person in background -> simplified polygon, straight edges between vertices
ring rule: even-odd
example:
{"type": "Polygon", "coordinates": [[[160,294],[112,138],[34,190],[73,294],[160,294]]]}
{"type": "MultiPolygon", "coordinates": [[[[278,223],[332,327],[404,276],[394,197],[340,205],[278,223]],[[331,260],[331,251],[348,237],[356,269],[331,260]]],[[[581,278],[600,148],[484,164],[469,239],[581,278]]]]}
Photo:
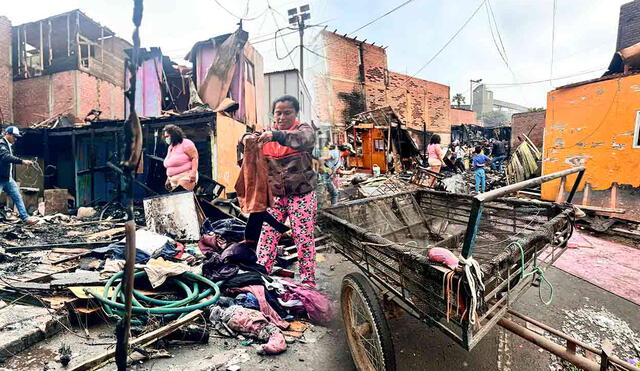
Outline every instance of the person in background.
{"type": "Polygon", "coordinates": [[[329,193],[331,205],[337,204],[339,197],[339,192],[336,186],[336,179],[338,176],[338,170],[341,166],[342,163],[340,153],[334,144],[330,144],[326,156],[320,159],[324,161],[324,167],[321,173],[322,179],[329,193]]]}
{"type": "Polygon", "coordinates": [[[453,142],[453,150],[455,158],[454,166],[458,169],[463,173],[467,170],[466,169],[463,162],[464,156],[464,151],[461,145],[460,144],[457,140],[453,142]]]}
{"type": "Polygon", "coordinates": [[[506,150],[504,144],[499,140],[491,139],[490,141],[492,144],[491,156],[494,158],[491,162],[491,166],[492,170],[499,170],[499,172],[503,172],[503,162],[506,157],[506,150]],[[496,169],[496,163],[499,164],[496,169]]]}
{"type": "MultiPolygon", "coordinates": [[[[441,146],[440,147],[441,139],[438,134],[433,134],[430,139],[430,143],[427,147],[428,159],[428,169],[436,173],[439,173],[441,169],[444,162],[444,155],[441,146]]],[[[436,181],[436,177],[431,177],[431,181],[428,186],[432,188],[436,181]]]]}
{"type": "Polygon", "coordinates": [[[172,190],[180,186],[186,190],[191,191],[195,188],[198,180],[198,169],[199,159],[198,152],[193,142],[185,137],[184,133],[181,128],[175,125],[166,125],[163,129],[163,135],[165,142],[169,147],[163,163],[166,169],[167,180],[165,186],[168,190],[172,190]]]}
{"type": "MultiPolygon", "coordinates": [[[[298,101],[294,96],[285,95],[274,101],[272,107],[275,123],[274,129],[262,133],[259,138],[267,164],[270,190],[274,196],[275,206],[267,209],[281,224],[288,218],[291,226],[291,235],[298,249],[298,264],[302,283],[315,287],[315,243],[314,238],[317,204],[315,189],[316,185],[316,175],[312,163],[312,153],[315,142],[315,131],[311,125],[297,121],[300,106],[298,101]]],[[[264,225],[257,247],[258,263],[264,266],[270,275],[276,259],[278,244],[281,234],[269,225],[264,225]]]]}
{"type": "Polygon", "coordinates": [[[480,192],[480,188],[485,193],[486,184],[486,180],[485,167],[487,163],[490,163],[491,159],[482,153],[482,147],[478,145],[475,149],[473,157],[473,164],[475,175],[475,189],[476,193],[480,192]]]}
{"type": "Polygon", "coordinates": [[[20,219],[25,223],[29,225],[35,224],[38,221],[34,218],[29,216],[23,201],[18,185],[12,177],[13,169],[13,165],[21,165],[30,166],[34,163],[29,160],[24,160],[14,156],[12,147],[21,136],[18,128],[14,126],[9,126],[5,131],[4,135],[0,140],[0,193],[3,191],[7,193],[15,205],[18,211],[20,219]]]}
{"type": "Polygon", "coordinates": [[[355,153],[353,150],[353,146],[346,142],[339,148],[341,150],[340,155],[342,163],[345,169],[346,170],[350,170],[349,157],[355,155],[355,153]]]}

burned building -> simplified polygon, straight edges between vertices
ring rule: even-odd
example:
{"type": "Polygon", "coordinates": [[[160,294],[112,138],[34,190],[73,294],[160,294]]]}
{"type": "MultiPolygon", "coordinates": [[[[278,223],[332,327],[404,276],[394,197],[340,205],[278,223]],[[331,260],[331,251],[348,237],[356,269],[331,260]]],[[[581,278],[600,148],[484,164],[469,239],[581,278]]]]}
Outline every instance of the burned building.
{"type": "Polygon", "coordinates": [[[427,142],[432,133],[441,135],[444,144],[449,143],[450,131],[450,111],[449,86],[394,72],[388,70],[386,48],[327,31],[322,31],[326,69],[316,80],[316,104],[321,123],[327,122],[333,125],[337,141],[344,140],[345,125],[353,114],[388,106],[392,107],[406,125],[413,138],[420,148],[424,147],[425,135],[427,142]]]}
{"type": "Polygon", "coordinates": [[[221,35],[195,43],[185,59],[191,61],[193,65],[192,76],[194,84],[202,101],[213,109],[217,108],[224,98],[231,98],[238,106],[233,115],[234,119],[249,126],[259,128],[263,126],[264,115],[263,95],[264,89],[263,58],[248,41],[248,33],[239,28],[235,33],[221,35]],[[214,96],[205,88],[213,84],[219,92],[214,96]]]}
{"type": "Polygon", "coordinates": [[[43,121],[56,116],[68,116],[71,122],[82,122],[85,116],[93,109],[101,110],[103,118],[116,119],[124,117],[124,73],[125,49],[132,47],[127,41],[116,36],[114,32],[93,20],[78,9],[36,21],[12,27],[12,57],[11,61],[13,82],[13,121],[21,126],[43,121]]]}
{"type": "MultiPolygon", "coordinates": [[[[261,56],[247,43],[237,51],[227,55],[228,49],[222,48],[225,40],[244,31],[239,30],[233,34],[229,34],[196,44],[191,53],[194,63],[193,70],[170,61],[159,48],[141,49],[140,64],[136,73],[136,111],[140,116],[143,133],[144,153],[143,162],[138,169],[136,199],[165,192],[164,185],[166,178],[163,162],[168,147],[163,139],[162,130],[168,123],[181,127],[188,138],[194,142],[198,151],[200,182],[211,182],[232,193],[238,173],[236,146],[241,136],[253,127],[260,127],[263,116],[262,87],[258,76],[262,77],[261,56]],[[220,66],[214,59],[224,57],[228,63],[223,72],[228,79],[208,81],[208,88],[218,92],[221,102],[214,103],[211,96],[196,90],[196,84],[201,91],[208,76],[216,72],[211,70],[220,66]]],[[[38,161],[45,170],[37,187],[66,189],[75,200],[75,206],[86,206],[122,200],[121,176],[117,169],[123,155],[124,134],[126,123],[121,114],[114,119],[104,114],[98,119],[89,120],[80,125],[31,127],[25,130],[24,138],[16,145],[16,154],[38,161]]],[[[123,84],[128,88],[130,74],[125,71],[125,61],[131,51],[123,49],[123,59],[118,72],[123,84]]],[[[16,81],[26,81],[50,76],[41,75],[16,81]]],[[[72,70],[67,72],[83,74],[98,79],[81,70],[72,70]]],[[[91,93],[91,87],[82,86],[83,94],[91,93]]],[[[124,95],[121,87],[120,101],[123,112],[124,95]]],[[[26,68],[32,74],[37,70],[26,68]]]]}

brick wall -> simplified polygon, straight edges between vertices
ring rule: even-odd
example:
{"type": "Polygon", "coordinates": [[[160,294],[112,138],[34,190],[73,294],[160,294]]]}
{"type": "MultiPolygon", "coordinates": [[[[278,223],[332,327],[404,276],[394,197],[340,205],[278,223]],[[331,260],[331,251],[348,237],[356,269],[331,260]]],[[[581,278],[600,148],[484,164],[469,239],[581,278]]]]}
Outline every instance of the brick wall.
{"type": "Polygon", "coordinates": [[[513,148],[521,143],[517,136],[524,134],[527,135],[536,146],[540,149],[542,149],[544,132],[546,111],[540,111],[538,112],[533,112],[519,113],[512,115],[511,124],[512,129],[511,144],[513,148]]]}
{"type": "Polygon", "coordinates": [[[13,78],[11,53],[12,43],[12,28],[10,20],[4,16],[0,16],[0,115],[1,113],[0,120],[7,122],[13,122],[13,116],[12,109],[13,101],[13,78]]]}
{"type": "Polygon", "coordinates": [[[76,122],[81,122],[89,111],[94,108],[103,111],[101,118],[110,119],[124,119],[124,94],[122,88],[111,83],[80,71],[66,71],[59,73],[15,81],[13,89],[14,100],[13,104],[14,118],[16,123],[22,126],[26,126],[60,114],[73,116],[76,122]]]}
{"type": "Polygon", "coordinates": [[[636,0],[621,6],[620,11],[617,42],[617,50],[620,50],[640,42],[640,0],[636,0]]]}
{"type": "Polygon", "coordinates": [[[325,48],[326,73],[315,80],[316,97],[315,101],[321,121],[336,124],[343,123],[342,110],[346,107],[338,97],[339,92],[349,93],[355,89],[364,90],[367,111],[390,105],[409,127],[418,130],[423,130],[423,123],[427,122],[427,131],[443,134],[447,142],[450,131],[450,103],[448,86],[415,78],[409,80],[409,76],[387,71],[387,57],[385,49],[366,43],[362,43],[364,66],[364,83],[360,78],[360,53],[359,48],[360,42],[323,30],[322,35],[325,48]]]}
{"type": "Polygon", "coordinates": [[[470,124],[474,124],[474,125],[478,123],[477,117],[477,113],[473,111],[469,110],[454,108],[456,107],[451,107],[450,112],[450,119],[451,125],[470,124]]]}
{"type": "MultiPolygon", "coordinates": [[[[13,85],[13,96],[14,94],[13,107],[14,119],[15,123],[21,126],[27,126],[31,123],[43,121],[49,117],[49,86],[51,83],[51,77],[50,75],[15,81],[13,85]]],[[[71,72],[60,73],[67,74],[71,72]]]]}
{"type": "Polygon", "coordinates": [[[86,73],[77,71],[80,83],[79,106],[79,116],[81,120],[89,113],[91,109],[97,109],[102,111],[101,119],[124,119],[124,89],[111,83],[100,79],[86,73]]]}
{"type": "Polygon", "coordinates": [[[450,134],[450,111],[449,90],[448,86],[424,80],[413,78],[410,79],[410,76],[393,72],[389,72],[389,86],[388,93],[390,104],[403,121],[412,129],[423,130],[425,121],[427,131],[440,134],[447,141],[450,134]]]}
{"type": "Polygon", "coordinates": [[[344,102],[337,97],[339,92],[351,93],[354,89],[360,91],[364,90],[367,109],[372,109],[387,105],[384,98],[385,82],[385,72],[387,68],[386,53],[382,48],[368,44],[363,44],[364,74],[364,81],[361,81],[359,66],[360,57],[359,42],[322,30],[326,59],[326,70],[324,75],[316,79],[315,84],[316,96],[315,103],[321,121],[333,123],[344,123],[342,112],[345,107],[344,102]]]}

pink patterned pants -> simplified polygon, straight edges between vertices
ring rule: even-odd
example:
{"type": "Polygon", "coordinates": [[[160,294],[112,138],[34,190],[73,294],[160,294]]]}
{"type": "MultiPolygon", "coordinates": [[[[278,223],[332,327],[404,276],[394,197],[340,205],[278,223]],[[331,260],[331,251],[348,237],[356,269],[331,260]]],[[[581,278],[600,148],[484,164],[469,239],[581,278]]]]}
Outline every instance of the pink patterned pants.
{"type": "MultiPolygon", "coordinates": [[[[316,266],[314,233],[317,207],[316,195],[314,191],[302,195],[298,195],[279,197],[275,197],[275,207],[267,209],[279,222],[284,223],[288,217],[290,221],[292,237],[298,249],[298,264],[302,283],[315,284],[315,270],[316,266]]],[[[257,249],[258,263],[265,266],[267,273],[271,272],[276,259],[277,247],[281,234],[268,224],[264,223],[257,249]]]]}

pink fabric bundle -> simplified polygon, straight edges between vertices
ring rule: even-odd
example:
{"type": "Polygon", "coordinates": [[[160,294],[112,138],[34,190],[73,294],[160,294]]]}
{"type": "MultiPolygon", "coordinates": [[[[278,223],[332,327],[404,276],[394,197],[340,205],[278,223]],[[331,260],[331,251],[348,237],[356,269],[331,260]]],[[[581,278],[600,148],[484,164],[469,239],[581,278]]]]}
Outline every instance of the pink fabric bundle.
{"type": "Polygon", "coordinates": [[[453,269],[459,265],[459,259],[455,256],[453,252],[449,250],[444,248],[435,247],[428,250],[428,259],[433,262],[441,263],[446,265],[450,268],[453,269]]]}
{"type": "Polygon", "coordinates": [[[264,316],[277,326],[282,329],[286,329],[289,327],[289,323],[283,320],[280,316],[269,304],[266,299],[264,286],[255,285],[251,286],[248,286],[230,289],[228,289],[228,292],[233,293],[240,293],[238,292],[246,293],[248,292],[253,294],[258,301],[260,307],[260,311],[264,314],[264,316]]]}
{"type": "Polygon", "coordinates": [[[286,280],[293,285],[286,285],[287,291],[285,294],[281,295],[281,299],[285,301],[296,300],[301,301],[307,314],[312,322],[320,324],[327,324],[334,318],[334,309],[331,300],[326,295],[319,291],[308,287],[296,284],[291,280],[286,280]]]}
{"type": "MultiPolygon", "coordinates": [[[[274,355],[284,352],[287,348],[286,342],[283,333],[264,316],[261,312],[239,306],[232,306],[225,309],[217,307],[216,310],[222,311],[218,314],[221,320],[228,319],[225,324],[231,329],[266,342],[266,344],[261,345],[258,352],[262,354],[274,355]]],[[[217,316],[213,312],[211,316],[217,316]]]]}

